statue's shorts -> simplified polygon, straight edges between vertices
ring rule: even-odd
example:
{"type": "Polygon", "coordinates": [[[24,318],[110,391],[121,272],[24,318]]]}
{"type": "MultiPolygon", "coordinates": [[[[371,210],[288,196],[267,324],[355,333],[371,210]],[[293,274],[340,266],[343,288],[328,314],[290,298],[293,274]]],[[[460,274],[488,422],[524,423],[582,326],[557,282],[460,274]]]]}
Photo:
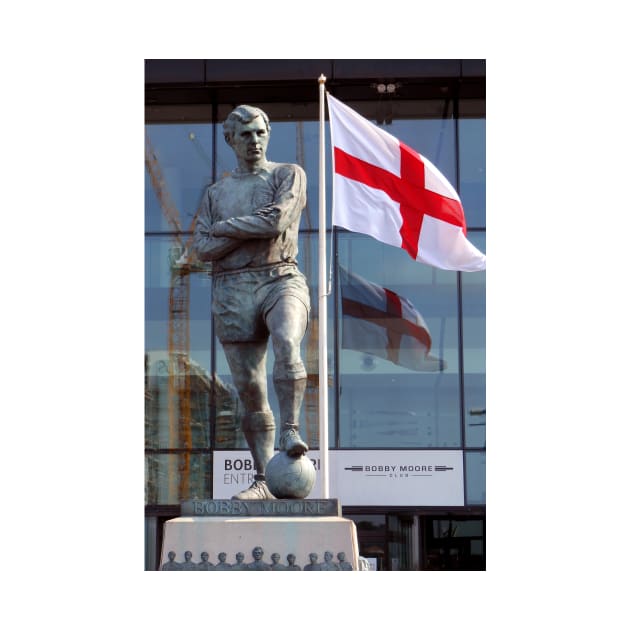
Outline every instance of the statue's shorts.
{"type": "Polygon", "coordinates": [[[268,339],[269,333],[265,323],[266,315],[281,297],[292,296],[306,308],[307,316],[310,310],[310,297],[305,278],[294,263],[278,263],[253,269],[218,272],[213,278],[212,308],[216,335],[221,343],[264,341],[268,339]]]}

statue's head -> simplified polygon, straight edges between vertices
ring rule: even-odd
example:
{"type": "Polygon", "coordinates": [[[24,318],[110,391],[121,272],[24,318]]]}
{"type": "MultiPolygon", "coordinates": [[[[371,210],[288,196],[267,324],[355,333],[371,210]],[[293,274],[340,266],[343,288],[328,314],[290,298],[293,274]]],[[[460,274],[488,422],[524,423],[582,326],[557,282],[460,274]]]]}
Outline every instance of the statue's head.
{"type": "Polygon", "coordinates": [[[246,125],[254,121],[259,118],[265,128],[268,136],[270,134],[271,128],[268,116],[264,111],[256,107],[245,105],[240,105],[231,112],[223,123],[224,137],[227,143],[233,147],[234,135],[238,125],[246,125]]]}

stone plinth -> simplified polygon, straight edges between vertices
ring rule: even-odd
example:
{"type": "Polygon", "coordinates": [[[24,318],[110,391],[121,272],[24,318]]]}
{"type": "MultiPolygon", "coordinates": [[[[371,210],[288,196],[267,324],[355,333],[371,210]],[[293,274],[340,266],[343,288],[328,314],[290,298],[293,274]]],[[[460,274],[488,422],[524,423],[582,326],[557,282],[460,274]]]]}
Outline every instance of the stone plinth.
{"type": "MultiPolygon", "coordinates": [[[[359,570],[358,543],[355,524],[352,520],[336,516],[303,516],[298,514],[310,503],[317,509],[325,512],[323,504],[318,505],[311,501],[301,501],[301,507],[295,504],[292,510],[291,501],[285,501],[281,509],[286,511],[286,515],[259,515],[243,516],[243,502],[222,501],[218,502],[201,502],[206,505],[206,512],[217,513],[210,516],[182,516],[165,522],[160,566],[167,570],[216,570],[220,554],[224,553],[226,562],[231,565],[237,564],[237,554],[244,554],[243,564],[235,570],[240,570],[254,562],[253,549],[260,546],[263,551],[262,563],[272,566],[272,554],[280,554],[279,565],[288,566],[287,555],[295,555],[295,564],[304,570],[307,565],[312,565],[308,570],[341,570],[339,552],[345,555],[345,570],[359,570]],[[204,551],[208,556],[208,560],[214,567],[200,565],[204,551]],[[164,567],[169,560],[169,552],[176,553],[174,561],[164,567]],[[186,565],[185,554],[188,550],[193,555],[186,565]],[[317,554],[316,562],[311,558],[311,554],[317,554]],[[326,557],[328,551],[333,557],[326,557]]],[[[259,563],[245,570],[267,570],[263,564],[259,563]]],[[[199,505],[188,504],[184,513],[200,509],[199,505]]],[[[250,505],[250,512],[262,512],[259,505],[255,509],[250,505]]],[[[258,502],[244,502],[250,504],[258,502]]]]}

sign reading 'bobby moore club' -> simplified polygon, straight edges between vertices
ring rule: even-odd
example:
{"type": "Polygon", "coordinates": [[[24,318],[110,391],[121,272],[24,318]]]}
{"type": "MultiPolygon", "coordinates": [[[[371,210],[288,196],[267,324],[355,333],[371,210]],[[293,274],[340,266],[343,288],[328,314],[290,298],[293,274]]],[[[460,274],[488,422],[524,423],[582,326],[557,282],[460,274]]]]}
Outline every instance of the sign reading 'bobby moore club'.
{"type": "MultiPolygon", "coordinates": [[[[366,450],[338,451],[330,450],[329,458],[330,496],[338,498],[342,505],[387,505],[464,506],[463,452],[459,450],[370,451],[366,450]]],[[[213,459],[213,499],[229,499],[255,474],[249,451],[234,451],[215,451],[213,459]]],[[[309,498],[321,497],[319,474],[309,498]]],[[[319,471],[319,451],[309,451],[308,455],[314,463],[315,469],[319,471]]]]}

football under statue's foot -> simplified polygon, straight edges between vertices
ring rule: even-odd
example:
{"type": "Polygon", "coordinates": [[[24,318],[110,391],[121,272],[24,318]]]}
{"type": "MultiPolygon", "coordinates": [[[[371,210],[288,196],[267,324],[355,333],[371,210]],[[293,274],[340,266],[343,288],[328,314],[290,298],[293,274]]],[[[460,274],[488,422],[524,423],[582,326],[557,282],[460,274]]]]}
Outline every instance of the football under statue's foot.
{"type": "Polygon", "coordinates": [[[308,445],[301,438],[297,430],[291,428],[283,431],[280,437],[279,444],[279,449],[286,452],[290,457],[297,457],[305,454],[309,449],[308,445]]]}
{"type": "Polygon", "coordinates": [[[270,492],[265,480],[255,480],[250,487],[233,496],[232,499],[237,500],[262,500],[273,499],[277,498],[270,492]]]}

